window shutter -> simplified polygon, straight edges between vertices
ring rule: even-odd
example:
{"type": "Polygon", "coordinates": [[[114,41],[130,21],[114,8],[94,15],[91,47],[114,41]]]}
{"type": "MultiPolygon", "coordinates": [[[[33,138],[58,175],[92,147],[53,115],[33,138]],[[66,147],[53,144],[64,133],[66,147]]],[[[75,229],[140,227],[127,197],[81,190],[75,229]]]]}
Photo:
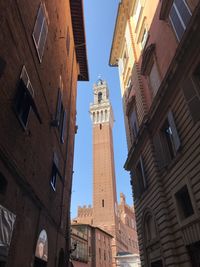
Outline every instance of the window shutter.
{"type": "Polygon", "coordinates": [[[61,138],[61,142],[64,143],[65,139],[66,131],[67,121],[67,117],[66,110],[64,111],[63,122],[62,127],[61,138]]]}
{"type": "Polygon", "coordinates": [[[172,130],[173,142],[174,142],[175,150],[178,151],[178,148],[179,150],[181,144],[180,141],[178,133],[176,127],[174,120],[173,115],[171,111],[169,111],[168,116],[168,120],[172,130]]]}
{"type": "Polygon", "coordinates": [[[61,111],[62,101],[62,97],[60,89],[58,89],[57,104],[56,116],[57,126],[59,126],[60,122],[61,111]]]}
{"type": "Polygon", "coordinates": [[[156,161],[158,165],[158,166],[160,169],[166,166],[167,165],[167,161],[164,153],[161,141],[159,134],[160,133],[156,133],[153,138],[153,142],[155,151],[156,161]]]}
{"type": "Polygon", "coordinates": [[[147,186],[146,178],[145,174],[143,160],[141,155],[140,158],[140,163],[142,174],[143,182],[144,186],[144,190],[147,186]]]}

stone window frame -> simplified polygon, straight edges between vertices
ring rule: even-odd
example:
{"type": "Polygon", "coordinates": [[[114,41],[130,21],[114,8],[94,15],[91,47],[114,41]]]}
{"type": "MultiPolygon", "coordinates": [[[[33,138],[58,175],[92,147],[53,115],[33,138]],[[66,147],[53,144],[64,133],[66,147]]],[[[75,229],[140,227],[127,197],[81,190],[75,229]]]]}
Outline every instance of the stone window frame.
{"type": "Polygon", "coordinates": [[[178,184],[174,186],[171,193],[174,206],[176,211],[176,215],[178,222],[181,227],[189,224],[199,218],[199,214],[198,210],[194,196],[192,189],[190,178],[187,176],[188,177],[184,177],[178,184]],[[180,210],[179,209],[177,203],[176,197],[175,195],[185,186],[187,186],[188,191],[192,206],[194,211],[193,215],[190,216],[186,218],[181,218],[180,210]]]}

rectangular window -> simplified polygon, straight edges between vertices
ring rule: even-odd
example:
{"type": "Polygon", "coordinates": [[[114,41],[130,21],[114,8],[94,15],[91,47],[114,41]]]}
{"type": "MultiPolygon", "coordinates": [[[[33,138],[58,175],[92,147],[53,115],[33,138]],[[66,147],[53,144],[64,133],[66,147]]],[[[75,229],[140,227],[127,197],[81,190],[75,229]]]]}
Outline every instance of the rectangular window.
{"type": "Polygon", "coordinates": [[[164,123],[161,129],[162,138],[164,147],[166,148],[168,153],[170,157],[170,159],[173,159],[175,156],[177,152],[180,147],[180,140],[177,131],[173,116],[172,112],[170,111],[168,114],[167,118],[164,123]]]}
{"type": "Polygon", "coordinates": [[[188,190],[187,185],[184,185],[175,195],[175,197],[179,213],[180,219],[182,220],[187,218],[194,214],[194,211],[191,200],[188,190]]]}
{"type": "Polygon", "coordinates": [[[134,180],[135,180],[134,187],[134,191],[135,199],[138,199],[142,194],[145,190],[147,186],[146,179],[146,177],[144,169],[143,160],[141,156],[140,159],[137,165],[136,166],[136,176],[134,180]]]}
{"type": "Polygon", "coordinates": [[[143,33],[141,39],[141,47],[143,50],[147,42],[148,36],[148,32],[147,28],[144,28],[143,33]]]}
{"type": "Polygon", "coordinates": [[[137,32],[139,22],[141,17],[142,11],[142,7],[140,1],[141,0],[137,1],[137,5],[134,15],[133,19],[134,17],[135,28],[135,32],[137,32]]]}
{"type": "Polygon", "coordinates": [[[51,175],[50,182],[50,184],[53,190],[56,191],[56,185],[59,178],[62,179],[61,175],[58,168],[59,161],[57,156],[55,152],[54,154],[54,157],[53,162],[51,175]]]}
{"type": "Polygon", "coordinates": [[[124,65],[123,60],[121,57],[118,62],[119,75],[122,75],[124,71],[124,65]]]}
{"type": "Polygon", "coordinates": [[[129,125],[132,135],[133,133],[133,138],[136,139],[138,132],[138,126],[137,117],[135,109],[132,109],[129,113],[128,117],[129,121],[129,125]]]}
{"type": "Polygon", "coordinates": [[[44,3],[41,3],[39,8],[35,24],[32,36],[33,36],[34,44],[35,44],[38,55],[40,62],[42,61],[42,57],[44,52],[44,49],[47,37],[48,31],[48,24],[47,13],[46,8],[44,3]]]}
{"type": "Polygon", "coordinates": [[[67,27],[67,30],[66,43],[67,55],[69,55],[70,47],[70,40],[69,27],[67,27]]]}
{"type": "Polygon", "coordinates": [[[60,137],[60,141],[63,143],[64,143],[66,136],[67,118],[67,113],[65,109],[64,108],[62,101],[62,94],[60,88],[58,90],[57,102],[56,113],[55,118],[52,123],[52,126],[57,127],[59,132],[60,137]]]}
{"type": "Polygon", "coordinates": [[[18,85],[14,101],[14,108],[17,115],[18,119],[23,127],[23,128],[27,128],[28,119],[31,108],[32,109],[41,124],[41,119],[35,103],[33,98],[34,96],[34,92],[28,75],[25,66],[23,66],[18,85]]]}
{"type": "Polygon", "coordinates": [[[155,155],[157,160],[158,166],[160,169],[166,166],[176,155],[181,145],[178,133],[176,127],[173,115],[171,111],[169,111],[167,117],[161,127],[159,132],[158,133],[154,135],[153,140],[155,151],[155,155]]]}
{"type": "Polygon", "coordinates": [[[169,14],[169,18],[171,22],[176,35],[178,40],[180,41],[189,22],[191,17],[191,13],[185,1],[186,0],[174,0],[169,14]]]}
{"type": "Polygon", "coordinates": [[[102,207],[104,207],[104,198],[102,201],[102,207]]]}
{"type": "Polygon", "coordinates": [[[149,78],[148,76],[149,80],[150,86],[152,93],[152,95],[154,98],[160,86],[161,82],[160,76],[158,70],[156,63],[155,61],[154,63],[149,74],[149,78]]]}

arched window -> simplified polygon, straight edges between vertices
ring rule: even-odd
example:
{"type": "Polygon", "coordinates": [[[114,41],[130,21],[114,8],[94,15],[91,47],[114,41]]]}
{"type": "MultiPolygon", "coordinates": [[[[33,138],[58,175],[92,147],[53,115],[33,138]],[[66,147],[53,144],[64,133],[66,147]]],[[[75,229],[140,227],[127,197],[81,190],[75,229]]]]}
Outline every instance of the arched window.
{"type": "Polygon", "coordinates": [[[98,102],[99,104],[102,100],[102,92],[99,92],[98,95],[98,102]]]}
{"type": "Polygon", "coordinates": [[[37,243],[35,254],[35,258],[34,267],[36,267],[40,266],[45,267],[47,266],[48,256],[48,243],[47,232],[43,229],[40,233],[38,238],[37,243]]]}
{"type": "Polygon", "coordinates": [[[5,194],[7,187],[7,181],[3,175],[4,174],[0,173],[0,194],[5,194]]]}

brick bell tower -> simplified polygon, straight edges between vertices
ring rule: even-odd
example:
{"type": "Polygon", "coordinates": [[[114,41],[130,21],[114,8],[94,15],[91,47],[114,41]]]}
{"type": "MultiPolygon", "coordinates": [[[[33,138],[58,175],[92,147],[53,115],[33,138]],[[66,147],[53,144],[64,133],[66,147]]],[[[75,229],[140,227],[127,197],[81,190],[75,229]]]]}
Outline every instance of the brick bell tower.
{"type": "Polygon", "coordinates": [[[90,106],[90,110],[91,118],[93,126],[93,225],[97,226],[110,233],[114,237],[112,247],[113,245],[113,255],[115,255],[118,250],[118,245],[116,241],[116,234],[118,227],[118,209],[116,191],[116,185],[115,172],[114,161],[113,144],[112,129],[114,120],[112,108],[109,98],[109,92],[108,87],[106,82],[100,79],[95,83],[93,88],[94,98],[94,102],[90,106]]]}

